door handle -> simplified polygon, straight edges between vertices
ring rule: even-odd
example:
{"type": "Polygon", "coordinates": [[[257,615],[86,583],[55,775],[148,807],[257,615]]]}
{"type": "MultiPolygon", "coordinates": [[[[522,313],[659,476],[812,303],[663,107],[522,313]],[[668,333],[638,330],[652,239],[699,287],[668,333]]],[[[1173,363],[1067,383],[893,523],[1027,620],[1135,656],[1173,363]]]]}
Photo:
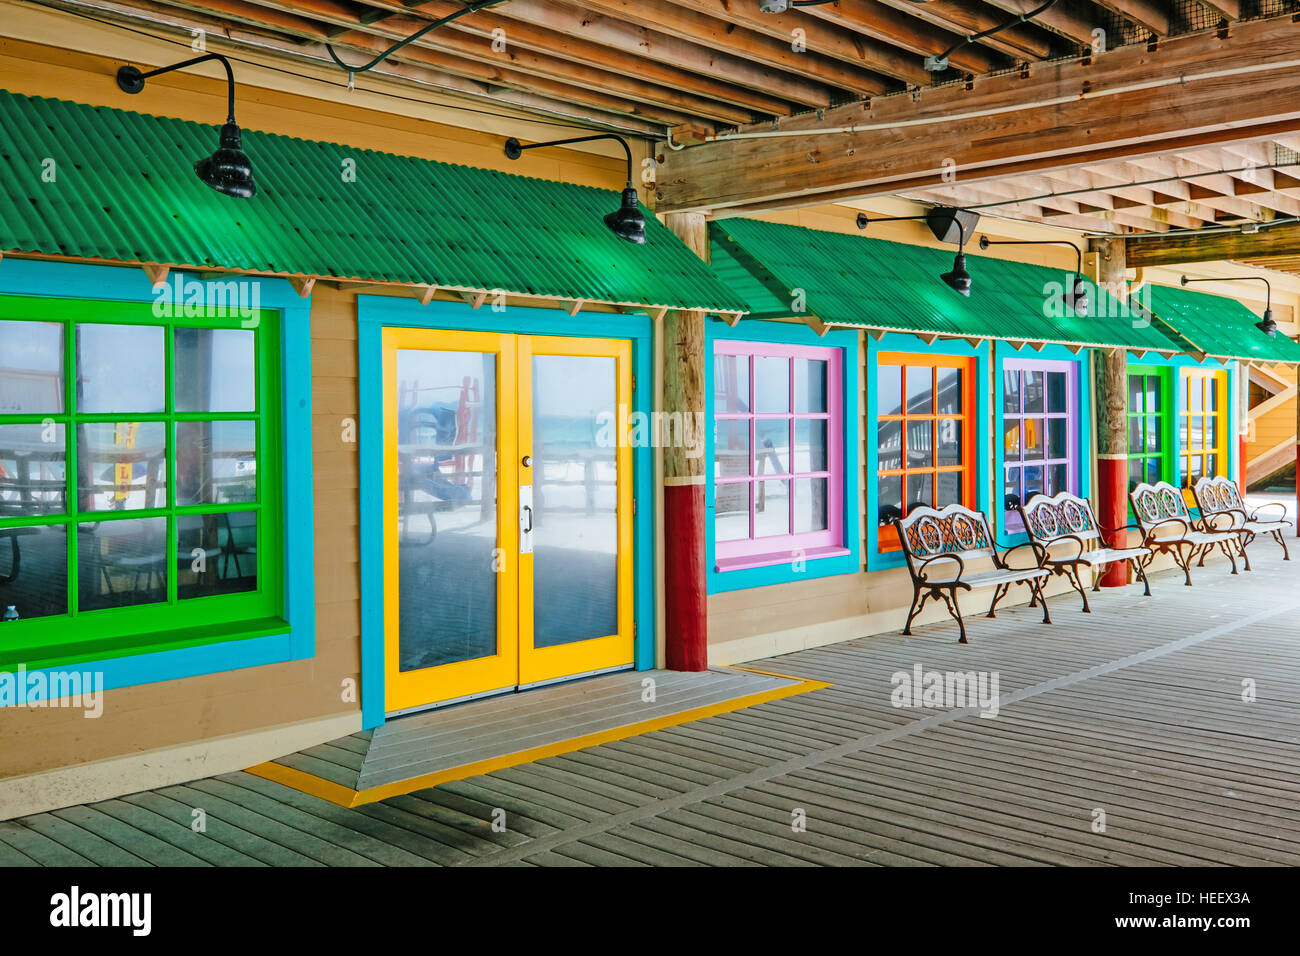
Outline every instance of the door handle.
{"type": "Polygon", "coordinates": [[[521,554],[529,554],[533,552],[533,542],[532,538],[534,526],[533,491],[532,485],[520,485],[519,490],[519,550],[521,554]]]}

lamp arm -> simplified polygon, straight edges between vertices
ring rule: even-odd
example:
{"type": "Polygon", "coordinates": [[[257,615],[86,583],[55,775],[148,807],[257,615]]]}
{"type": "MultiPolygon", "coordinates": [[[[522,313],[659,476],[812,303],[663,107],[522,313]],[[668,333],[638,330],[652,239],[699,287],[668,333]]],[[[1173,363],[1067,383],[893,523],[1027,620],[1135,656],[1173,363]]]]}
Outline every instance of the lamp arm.
{"type": "Polygon", "coordinates": [[[143,81],[153,77],[211,60],[218,60],[225,69],[228,85],[228,116],[227,123],[235,124],[235,85],[232,68],[228,60],[224,55],[216,53],[210,53],[201,56],[139,74],[139,79],[143,81]]]}
{"type": "Polygon", "coordinates": [[[627,184],[630,189],[633,182],[633,161],[630,147],[624,138],[611,132],[586,136],[523,145],[514,140],[516,148],[521,151],[544,147],[562,146],[601,140],[612,140],[618,142],[623,149],[626,157],[627,169],[627,184]]]}

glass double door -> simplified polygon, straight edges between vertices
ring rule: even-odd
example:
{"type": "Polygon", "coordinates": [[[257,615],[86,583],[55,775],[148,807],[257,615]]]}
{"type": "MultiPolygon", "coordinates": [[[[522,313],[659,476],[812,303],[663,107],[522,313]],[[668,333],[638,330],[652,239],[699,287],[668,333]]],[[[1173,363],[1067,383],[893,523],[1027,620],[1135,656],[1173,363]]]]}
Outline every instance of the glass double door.
{"type": "Polygon", "coordinates": [[[632,456],[621,430],[631,398],[631,349],[629,341],[386,328],[383,334],[384,410],[385,711],[392,713],[633,663],[632,583],[632,456]]]}

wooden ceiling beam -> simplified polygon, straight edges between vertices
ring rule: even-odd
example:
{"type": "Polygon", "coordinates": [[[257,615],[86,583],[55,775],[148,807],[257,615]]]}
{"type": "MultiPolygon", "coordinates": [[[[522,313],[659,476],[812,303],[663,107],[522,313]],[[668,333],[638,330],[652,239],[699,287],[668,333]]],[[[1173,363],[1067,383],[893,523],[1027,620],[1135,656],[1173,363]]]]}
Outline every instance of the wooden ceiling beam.
{"type": "Polygon", "coordinates": [[[782,15],[761,14],[756,3],[736,2],[732,0],[666,0],[672,5],[777,39],[789,46],[797,30],[803,31],[807,49],[819,55],[889,76],[913,85],[924,85],[930,82],[929,74],[923,69],[921,59],[913,53],[839,27],[832,23],[803,15],[803,9],[782,15]]]}
{"type": "MultiPolygon", "coordinates": [[[[434,90],[480,104],[486,103],[520,110],[583,126],[594,126],[638,136],[653,137],[662,135],[663,123],[589,105],[586,101],[552,97],[500,83],[485,83],[443,69],[427,68],[416,64],[386,62],[375,70],[376,77],[405,84],[415,89],[434,90]]],[[[224,18],[218,18],[147,0],[96,0],[96,10],[106,19],[135,26],[145,22],[152,30],[172,29],[181,34],[191,34],[196,28],[205,31],[211,43],[228,43],[245,48],[278,53],[291,59],[333,66],[322,43],[286,36],[269,28],[241,27],[224,18]]]]}
{"type": "Polygon", "coordinates": [[[1169,34],[1170,26],[1169,8],[1158,0],[1095,0],[1098,4],[1132,20],[1154,32],[1163,38],[1169,34]]]}
{"type": "MultiPolygon", "coordinates": [[[[454,20],[445,28],[490,37],[496,29],[505,30],[508,46],[518,46],[573,62],[618,73],[687,92],[759,114],[788,115],[793,111],[789,102],[747,86],[716,79],[710,71],[703,72],[664,62],[623,49],[597,43],[509,15],[510,3],[454,20]]],[[[411,13],[412,9],[397,0],[366,0],[375,10],[375,16],[357,18],[363,25],[394,13],[411,13]]],[[[463,6],[453,0],[437,0],[419,5],[417,13],[433,18],[449,15],[463,6]]]]}
{"type": "MultiPolygon", "coordinates": [[[[1092,30],[1099,26],[1095,6],[1087,0],[1059,0],[1050,9],[1031,21],[1083,46],[1090,46],[1092,42],[1092,30]]],[[[992,6],[1017,16],[1031,11],[1043,5],[1041,0],[985,0],[992,6]]]]}
{"type": "MultiPolygon", "coordinates": [[[[851,66],[819,54],[811,45],[807,52],[795,52],[791,38],[777,39],[677,6],[659,4],[649,17],[656,31],[761,64],[768,73],[785,72],[863,97],[879,95],[892,87],[883,78],[885,64],[889,66],[888,75],[895,77],[903,74],[920,75],[920,81],[928,81],[928,76],[915,58],[901,51],[887,49],[878,44],[871,44],[871,59],[875,65],[870,70],[851,66]]],[[[638,28],[648,20],[645,4],[636,0],[581,0],[581,6],[590,12],[618,19],[638,28]]]]}
{"type": "MultiPolygon", "coordinates": [[[[628,102],[645,104],[648,114],[659,118],[665,112],[729,123],[753,114],[687,92],[647,83],[644,79],[573,63],[517,45],[507,57],[494,50],[490,31],[480,34],[438,29],[397,53],[394,60],[412,60],[492,82],[495,76],[536,76],[538,90],[554,92],[553,82],[587,89],[589,95],[623,97],[628,102]],[[465,68],[465,62],[479,63],[477,68],[465,68]],[[428,51],[436,51],[436,59],[428,51]]],[[[330,0],[251,0],[166,0],[175,5],[221,12],[257,11],[264,6],[276,11],[288,7],[304,10],[313,17],[343,30],[328,37],[330,43],[379,53],[418,30],[424,22],[410,16],[396,16],[362,26],[352,7],[330,0]]],[[[324,39],[319,33],[311,39],[324,39]]]]}
{"type": "Polygon", "coordinates": [[[1260,259],[1276,256],[1300,256],[1300,224],[1283,224],[1261,229],[1254,233],[1243,233],[1239,231],[1210,233],[1199,235],[1180,235],[1126,242],[1127,263],[1130,267],[1169,265],[1206,261],[1260,259]]]}
{"type": "MultiPolygon", "coordinates": [[[[843,28],[902,48],[923,56],[940,54],[949,49],[960,37],[953,33],[935,27],[875,0],[857,0],[852,5],[836,2],[798,9],[801,14],[837,25],[843,28]]],[[[991,72],[1005,65],[1003,58],[984,47],[967,45],[951,54],[949,61],[953,68],[974,74],[991,72]]]]}
{"type": "MultiPolygon", "coordinates": [[[[912,0],[879,0],[884,4],[932,25],[956,34],[958,38],[984,31],[1008,22],[1009,18],[1003,14],[978,4],[965,3],[954,0],[929,0],[923,3],[912,0]]],[[[1002,54],[1019,59],[1047,59],[1053,52],[1049,38],[1038,28],[1017,25],[1000,31],[977,42],[1002,54]]]]}
{"type": "Polygon", "coordinates": [[[1090,63],[1054,61],[1029,65],[1027,81],[1018,74],[979,78],[971,91],[954,84],[911,96],[892,96],[830,109],[820,116],[789,118],[779,130],[828,130],[811,135],[722,140],[670,153],[660,171],[658,198],[660,211],[712,210],[818,197],[825,202],[902,192],[935,185],[954,172],[966,181],[1102,163],[1300,131],[1300,100],[1293,95],[1300,78],[1295,52],[1300,46],[1300,25],[1287,17],[1237,24],[1226,40],[1208,32],[1165,40],[1154,53],[1141,46],[1116,49],[1090,63]],[[844,133],[836,128],[877,123],[886,128],[844,133]],[[1167,86],[1133,88],[1152,77],[1169,79],[1167,86]],[[891,122],[919,122],[923,125],[887,128],[891,122]],[[1227,79],[1222,73],[1233,69],[1248,71],[1227,79]],[[1214,78],[1197,78],[1212,69],[1214,78]]]}

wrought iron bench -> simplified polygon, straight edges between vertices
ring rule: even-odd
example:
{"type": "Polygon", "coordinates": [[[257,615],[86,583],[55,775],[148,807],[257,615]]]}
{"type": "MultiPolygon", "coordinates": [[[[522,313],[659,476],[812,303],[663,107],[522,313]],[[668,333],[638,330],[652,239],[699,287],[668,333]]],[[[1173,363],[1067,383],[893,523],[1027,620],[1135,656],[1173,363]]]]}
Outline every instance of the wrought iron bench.
{"type": "Polygon", "coordinates": [[[1143,535],[1143,545],[1156,552],[1171,554],[1185,574],[1185,585],[1191,586],[1190,565],[1200,553],[1199,566],[1203,566],[1205,558],[1213,548],[1218,547],[1230,560],[1233,574],[1238,574],[1234,550],[1241,551],[1241,544],[1237,532],[1219,527],[1213,515],[1199,523],[1190,516],[1183,494],[1166,481],[1154,484],[1142,483],[1135,486],[1129,494],[1138,526],[1143,535]]]}
{"type": "Polygon", "coordinates": [[[1279,502],[1271,502],[1249,511],[1240,495],[1237,485],[1226,477],[1204,477],[1196,482],[1193,492],[1203,519],[1209,520],[1212,515],[1229,515],[1232,520],[1232,529],[1237,532],[1246,570],[1251,570],[1246,549],[1258,534],[1271,534],[1282,548],[1285,561],[1290,559],[1283,531],[1293,524],[1285,518],[1287,507],[1279,502]],[[1279,517],[1261,518],[1260,513],[1271,508],[1281,509],[1279,517]]]}
{"type": "Polygon", "coordinates": [[[1027,504],[1017,507],[1031,540],[1046,552],[1042,563],[1056,574],[1064,576],[1081,596],[1085,613],[1091,613],[1087,593],[1082,584],[1080,570],[1090,573],[1093,592],[1100,589],[1100,571],[1115,562],[1131,562],[1144,587],[1144,594],[1150,597],[1151,591],[1144,564],[1152,555],[1151,549],[1144,546],[1132,548],[1107,547],[1093,511],[1087,500],[1066,492],[1060,492],[1054,496],[1034,495],[1027,504]],[[1071,542],[1075,547],[1074,553],[1052,554],[1052,546],[1071,542]]]}
{"type": "Polygon", "coordinates": [[[924,506],[915,508],[904,518],[893,518],[915,591],[903,633],[910,636],[912,622],[930,598],[942,599],[959,626],[961,643],[968,643],[963,619],[957,600],[957,591],[993,586],[994,594],[986,616],[995,617],[996,605],[1014,584],[1026,584],[1033,595],[1031,606],[1042,602],[1044,624],[1052,623],[1041,584],[1053,573],[1042,565],[1043,551],[1031,542],[1015,546],[999,554],[985,515],[953,503],[939,510],[924,506]],[[1035,557],[1034,566],[1014,569],[1007,562],[1007,555],[1022,548],[1030,548],[1035,557]],[[968,573],[966,564],[982,559],[993,561],[994,569],[968,573]]]}

